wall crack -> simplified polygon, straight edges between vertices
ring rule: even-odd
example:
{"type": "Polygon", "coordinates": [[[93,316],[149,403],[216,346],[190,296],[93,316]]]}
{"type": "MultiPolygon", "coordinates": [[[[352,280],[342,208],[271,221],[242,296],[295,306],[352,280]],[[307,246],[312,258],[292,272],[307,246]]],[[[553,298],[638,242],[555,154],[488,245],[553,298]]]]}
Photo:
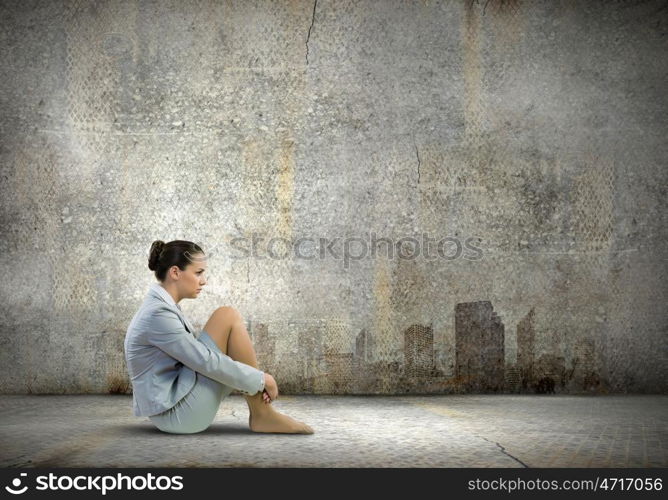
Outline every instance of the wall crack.
{"type": "Polygon", "coordinates": [[[311,24],[309,28],[306,43],[306,63],[308,66],[308,61],[309,47],[308,45],[310,38],[311,31],[313,27],[315,19],[315,16],[317,4],[317,0],[314,0],[314,4],[311,24]]]}

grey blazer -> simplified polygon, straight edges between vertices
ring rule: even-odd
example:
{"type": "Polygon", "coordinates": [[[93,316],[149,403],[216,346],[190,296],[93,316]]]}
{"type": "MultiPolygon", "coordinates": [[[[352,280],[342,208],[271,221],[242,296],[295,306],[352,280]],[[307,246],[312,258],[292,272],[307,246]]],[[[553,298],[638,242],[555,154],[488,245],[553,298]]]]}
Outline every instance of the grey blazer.
{"type": "Polygon", "coordinates": [[[196,339],[194,329],[172,297],[159,283],[152,283],[142,305],[130,322],[124,341],[125,357],[133,391],[133,411],[135,416],[148,416],[158,414],[175,406],[195,385],[197,372],[249,395],[254,394],[264,389],[264,372],[249,365],[235,360],[219,351],[215,351],[196,339]]]}

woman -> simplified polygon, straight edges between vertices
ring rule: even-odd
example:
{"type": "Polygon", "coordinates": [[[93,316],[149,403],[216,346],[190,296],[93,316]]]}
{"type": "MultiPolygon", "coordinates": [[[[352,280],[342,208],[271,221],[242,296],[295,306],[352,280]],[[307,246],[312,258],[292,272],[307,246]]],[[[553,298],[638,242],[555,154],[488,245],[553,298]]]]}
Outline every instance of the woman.
{"type": "Polygon", "coordinates": [[[177,304],[184,298],[197,298],[206,283],[206,256],[199,246],[189,241],[175,240],[168,243],[159,240],[152,243],[148,265],[160,282],[151,285],[142,305],[132,319],[127,331],[124,344],[126,361],[133,388],[133,410],[135,416],[147,416],[158,429],[170,433],[198,433],[209,427],[215,417],[221,401],[236,388],[244,394],[250,411],[249,424],[251,430],[257,432],[270,432],[312,434],[314,430],[306,424],[276,411],[270,403],[279,395],[275,379],[269,374],[257,368],[256,356],[242,317],[234,308],[226,306],[216,309],[197,338],[194,329],[177,304]]]}

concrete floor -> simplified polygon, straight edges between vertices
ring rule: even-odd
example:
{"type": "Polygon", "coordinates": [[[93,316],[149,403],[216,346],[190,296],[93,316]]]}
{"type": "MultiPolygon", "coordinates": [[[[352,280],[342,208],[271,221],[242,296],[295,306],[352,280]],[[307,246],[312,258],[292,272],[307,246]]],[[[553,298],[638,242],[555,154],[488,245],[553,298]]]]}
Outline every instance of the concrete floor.
{"type": "Polygon", "coordinates": [[[248,411],[243,396],[235,394],[224,400],[212,426],[200,434],[174,435],[159,432],[146,417],[133,417],[131,396],[77,395],[0,395],[1,430],[0,467],[422,467],[667,467],[668,425],[668,395],[607,395],[603,396],[529,395],[359,396],[281,396],[274,404],[277,409],[311,425],[316,430],[314,435],[257,434],[247,429],[248,411]]]}

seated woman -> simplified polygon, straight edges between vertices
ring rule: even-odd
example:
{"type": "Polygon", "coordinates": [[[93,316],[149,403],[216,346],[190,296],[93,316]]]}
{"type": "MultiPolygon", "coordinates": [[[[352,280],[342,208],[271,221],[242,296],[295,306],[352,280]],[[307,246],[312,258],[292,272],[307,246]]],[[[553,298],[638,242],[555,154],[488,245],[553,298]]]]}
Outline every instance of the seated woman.
{"type": "Polygon", "coordinates": [[[126,361],[133,390],[133,410],[135,416],[147,416],[158,429],[170,433],[196,433],[205,430],[212,422],[223,399],[236,389],[244,393],[249,409],[249,428],[256,432],[313,434],[313,429],[308,425],[276,411],[270,403],[278,397],[278,386],[273,376],[257,368],[256,355],[242,317],[236,309],[228,306],[220,307],[215,310],[198,337],[178,304],[183,298],[197,298],[206,283],[206,256],[199,246],[189,241],[175,240],[168,243],[158,240],[152,243],[148,265],[160,282],[151,285],[142,305],[132,319],[127,330],[124,344],[126,361]]]}

